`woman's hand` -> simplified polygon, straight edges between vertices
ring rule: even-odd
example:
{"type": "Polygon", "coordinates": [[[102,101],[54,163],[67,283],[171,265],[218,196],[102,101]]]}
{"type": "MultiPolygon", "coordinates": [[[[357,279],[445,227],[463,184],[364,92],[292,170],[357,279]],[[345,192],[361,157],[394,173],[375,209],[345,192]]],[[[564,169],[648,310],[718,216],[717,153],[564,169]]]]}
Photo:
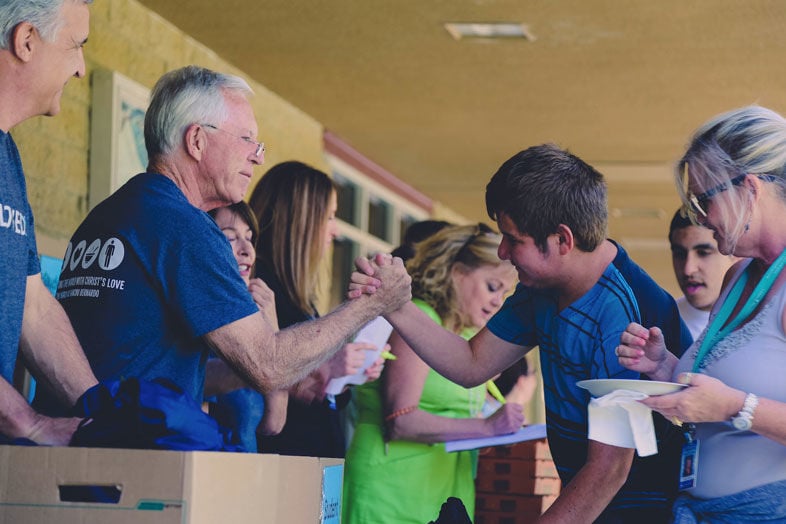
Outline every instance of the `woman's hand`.
{"type": "Polygon", "coordinates": [[[666,395],[650,397],[640,401],[673,422],[716,422],[727,421],[742,409],[746,394],[726,385],[718,379],[697,373],[682,373],[677,377],[678,382],[689,385],[684,390],[666,395]]]}
{"type": "Polygon", "coordinates": [[[331,378],[339,378],[348,375],[354,375],[360,371],[365,361],[367,351],[376,349],[374,345],[366,342],[353,342],[347,344],[340,350],[328,361],[329,369],[329,374],[331,378]]]}
{"type": "MultiPolygon", "coordinates": [[[[365,372],[366,382],[373,381],[379,379],[384,368],[385,357],[379,356],[375,361],[365,372]]],[[[383,351],[385,353],[390,354],[391,346],[390,344],[385,344],[383,351]]]]}
{"type": "Polygon", "coordinates": [[[651,379],[669,381],[677,361],[676,357],[667,351],[662,333],[658,327],[646,328],[636,323],[630,323],[621,336],[621,341],[616,351],[620,364],[627,368],[648,375],[651,379]]]}
{"type": "Polygon", "coordinates": [[[494,413],[489,417],[485,419],[486,424],[489,430],[491,435],[499,435],[512,433],[518,430],[524,424],[524,419],[523,406],[512,402],[508,402],[503,405],[494,413]]]}
{"type": "Polygon", "coordinates": [[[273,292],[265,283],[261,278],[255,278],[250,280],[248,288],[251,294],[253,299],[259,308],[263,316],[270,325],[277,331],[279,330],[275,301],[275,296],[273,292]]]}

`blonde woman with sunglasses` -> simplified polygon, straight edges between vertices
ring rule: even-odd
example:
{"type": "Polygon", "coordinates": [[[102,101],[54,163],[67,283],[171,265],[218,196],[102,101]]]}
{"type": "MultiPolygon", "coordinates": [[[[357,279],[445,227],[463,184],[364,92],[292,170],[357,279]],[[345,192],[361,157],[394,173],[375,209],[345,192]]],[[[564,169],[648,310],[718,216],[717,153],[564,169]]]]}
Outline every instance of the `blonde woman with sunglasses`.
{"type": "Polygon", "coordinates": [[[681,461],[692,466],[681,468],[683,493],[674,506],[674,522],[786,522],[786,331],[786,226],[786,121],[781,115],[759,106],[749,106],[714,117],[697,131],[677,169],[678,192],[693,221],[712,230],[720,253],[742,257],[727,273],[721,295],[711,311],[709,327],[679,360],[667,351],[658,328],[631,324],[621,338],[620,363],[657,380],[676,381],[688,386],[679,392],[645,400],[645,404],[682,426],[687,438],[681,461]]]}

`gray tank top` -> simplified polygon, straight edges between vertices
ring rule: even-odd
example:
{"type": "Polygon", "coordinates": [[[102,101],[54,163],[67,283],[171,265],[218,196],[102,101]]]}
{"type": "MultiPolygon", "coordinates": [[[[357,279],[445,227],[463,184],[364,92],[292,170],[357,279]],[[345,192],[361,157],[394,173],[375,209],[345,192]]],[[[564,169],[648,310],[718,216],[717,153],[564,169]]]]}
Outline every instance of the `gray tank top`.
{"type": "MultiPolygon", "coordinates": [[[[782,324],[783,312],[786,307],[786,285],[781,285],[753,319],[721,340],[707,355],[702,364],[701,373],[717,378],[729,386],[765,398],[786,403],[786,336],[782,324]]],[[[728,422],[697,424],[697,437],[700,442],[697,477],[697,486],[690,491],[694,497],[713,498],[728,495],[772,482],[786,480],[786,446],[750,431],[738,431],[728,422]]],[[[674,378],[681,372],[691,371],[706,330],[685,353],[675,369],[674,378]]],[[[726,299],[730,289],[750,262],[738,270],[722,293],[710,317],[712,323],[721,302],[726,299]]]]}

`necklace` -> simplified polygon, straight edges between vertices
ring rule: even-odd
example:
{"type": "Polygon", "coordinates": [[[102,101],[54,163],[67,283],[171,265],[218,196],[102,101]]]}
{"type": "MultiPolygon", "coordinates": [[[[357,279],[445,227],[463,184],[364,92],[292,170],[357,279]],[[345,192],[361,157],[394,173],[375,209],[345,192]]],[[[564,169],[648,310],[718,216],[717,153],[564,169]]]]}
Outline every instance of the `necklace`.
{"type": "Polygon", "coordinates": [[[745,304],[735,317],[722,330],[721,328],[730,316],[741,296],[748,279],[750,264],[745,269],[743,273],[734,285],[726,299],[723,303],[720,310],[709,327],[700,347],[692,369],[694,373],[698,372],[701,363],[714,346],[736,328],[753,312],[763,299],[786,264],[786,248],[767,270],[756,286],[745,304]]]}

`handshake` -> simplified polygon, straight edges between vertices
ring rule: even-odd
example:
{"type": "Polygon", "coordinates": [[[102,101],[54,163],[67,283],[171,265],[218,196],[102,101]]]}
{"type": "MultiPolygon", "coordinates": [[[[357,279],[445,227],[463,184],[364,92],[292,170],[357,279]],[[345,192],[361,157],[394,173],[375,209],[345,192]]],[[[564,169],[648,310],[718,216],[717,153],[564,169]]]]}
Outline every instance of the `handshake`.
{"type": "Polygon", "coordinates": [[[401,259],[387,254],[378,254],[370,258],[358,257],[355,261],[357,270],[352,273],[347,295],[348,299],[365,299],[379,308],[379,314],[383,315],[399,309],[411,300],[411,279],[407,272],[401,259]]]}

